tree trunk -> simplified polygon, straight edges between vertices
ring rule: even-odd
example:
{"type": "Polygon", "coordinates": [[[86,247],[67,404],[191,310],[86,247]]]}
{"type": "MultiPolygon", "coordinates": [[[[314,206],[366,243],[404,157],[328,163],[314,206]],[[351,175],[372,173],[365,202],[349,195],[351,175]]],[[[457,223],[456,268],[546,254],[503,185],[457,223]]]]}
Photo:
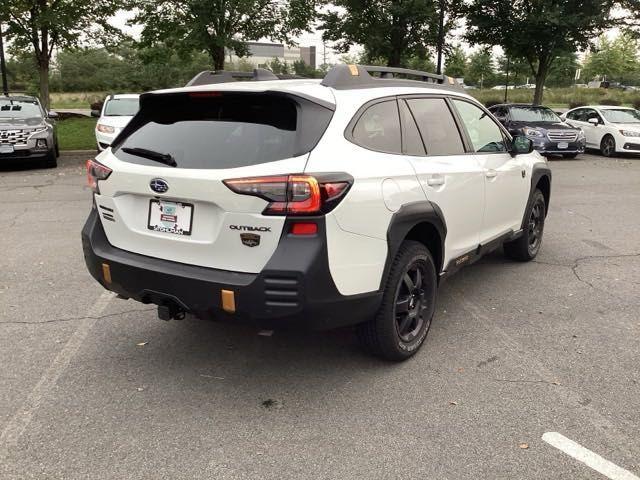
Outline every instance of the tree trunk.
{"type": "Polygon", "coordinates": [[[540,105],[542,102],[544,91],[544,86],[548,73],[549,67],[545,59],[539,62],[537,71],[535,77],[536,85],[533,102],[534,105],[540,105]]]}
{"type": "Polygon", "coordinates": [[[224,46],[213,46],[209,51],[211,57],[213,62],[214,70],[224,70],[225,54],[225,50],[224,46]]]}
{"type": "Polygon", "coordinates": [[[39,63],[38,67],[39,71],[40,98],[44,108],[48,111],[50,109],[49,86],[49,66],[47,61],[45,64],[39,63]]]}
{"type": "Polygon", "coordinates": [[[401,62],[402,50],[398,48],[392,47],[391,51],[389,55],[387,66],[392,67],[399,67],[401,66],[401,62]]]}

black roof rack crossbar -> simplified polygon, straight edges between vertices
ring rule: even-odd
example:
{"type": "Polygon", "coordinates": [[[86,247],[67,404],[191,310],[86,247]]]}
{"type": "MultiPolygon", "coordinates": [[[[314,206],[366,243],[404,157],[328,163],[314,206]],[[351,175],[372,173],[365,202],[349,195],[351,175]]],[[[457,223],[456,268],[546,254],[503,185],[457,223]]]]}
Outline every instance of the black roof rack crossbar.
{"type": "Polygon", "coordinates": [[[278,77],[270,71],[265,69],[257,68],[251,72],[227,71],[220,70],[218,71],[205,71],[201,72],[191,79],[186,85],[186,87],[212,84],[233,82],[239,80],[261,81],[274,80],[278,80],[278,77]]]}
{"type": "Polygon", "coordinates": [[[342,64],[332,68],[321,82],[325,86],[340,89],[368,88],[373,87],[410,85],[415,86],[420,83],[426,83],[430,86],[441,85],[460,89],[458,82],[454,79],[445,75],[409,69],[380,66],[350,65],[342,64]]]}

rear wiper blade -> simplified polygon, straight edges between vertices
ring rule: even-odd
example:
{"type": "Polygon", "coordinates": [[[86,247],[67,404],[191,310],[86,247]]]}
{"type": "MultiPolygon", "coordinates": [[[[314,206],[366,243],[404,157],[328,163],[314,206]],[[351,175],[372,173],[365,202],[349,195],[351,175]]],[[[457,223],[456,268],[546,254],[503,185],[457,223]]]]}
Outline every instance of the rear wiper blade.
{"type": "Polygon", "coordinates": [[[172,167],[177,167],[177,163],[172,155],[138,147],[123,147],[121,150],[126,153],[148,159],[150,160],[159,162],[172,167]]]}

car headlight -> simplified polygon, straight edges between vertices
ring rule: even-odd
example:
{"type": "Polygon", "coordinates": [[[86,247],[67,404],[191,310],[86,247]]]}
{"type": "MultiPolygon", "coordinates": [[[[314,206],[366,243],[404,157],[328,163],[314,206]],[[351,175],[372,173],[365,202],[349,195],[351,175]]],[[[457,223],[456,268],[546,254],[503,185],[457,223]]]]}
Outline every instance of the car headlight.
{"type": "Polygon", "coordinates": [[[623,136],[630,137],[640,137],[640,132],[625,130],[620,130],[620,132],[623,136]]]}
{"type": "Polygon", "coordinates": [[[536,129],[527,127],[526,126],[523,130],[524,135],[530,137],[544,137],[544,134],[540,131],[536,129]]]}
{"type": "Polygon", "coordinates": [[[96,129],[98,131],[102,133],[104,133],[111,134],[115,132],[115,128],[114,127],[102,124],[97,124],[96,129]]]}

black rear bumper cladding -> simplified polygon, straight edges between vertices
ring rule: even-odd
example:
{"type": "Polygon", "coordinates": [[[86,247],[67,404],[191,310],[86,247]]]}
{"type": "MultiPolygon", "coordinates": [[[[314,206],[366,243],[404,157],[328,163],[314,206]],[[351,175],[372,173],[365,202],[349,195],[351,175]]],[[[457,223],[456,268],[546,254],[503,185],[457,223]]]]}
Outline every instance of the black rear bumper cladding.
{"type": "Polygon", "coordinates": [[[313,236],[295,236],[288,234],[291,220],[287,220],[278,248],[260,274],[240,273],[183,264],[128,252],[111,246],[95,210],[92,210],[81,233],[86,264],[92,276],[107,289],[138,301],[160,305],[176,304],[200,318],[246,323],[266,328],[293,328],[323,330],[357,324],[372,318],[381,304],[381,291],[344,297],[339,293],[329,272],[325,225],[323,217],[312,218],[318,225],[318,234],[313,236]],[[221,289],[234,291],[237,311],[231,314],[222,310],[221,289]],[[109,265],[112,283],[106,284],[102,271],[103,262],[109,265]]]}

